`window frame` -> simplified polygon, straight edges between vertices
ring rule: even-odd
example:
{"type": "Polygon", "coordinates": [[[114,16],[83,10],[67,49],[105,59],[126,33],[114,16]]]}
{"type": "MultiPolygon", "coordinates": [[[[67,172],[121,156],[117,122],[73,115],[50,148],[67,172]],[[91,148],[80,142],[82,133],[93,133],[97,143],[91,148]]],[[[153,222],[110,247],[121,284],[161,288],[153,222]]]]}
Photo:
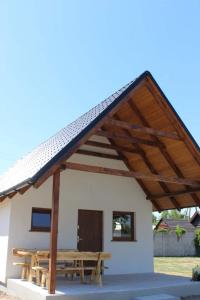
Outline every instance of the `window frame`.
{"type": "Polygon", "coordinates": [[[130,215],[131,217],[131,236],[129,237],[117,237],[113,236],[113,229],[112,232],[112,241],[128,242],[132,242],[136,241],[136,233],[135,229],[136,229],[135,223],[136,218],[135,216],[135,212],[131,211],[113,211],[112,216],[112,221],[113,223],[113,219],[115,215],[119,216],[120,215],[130,215]]]}
{"type": "Polygon", "coordinates": [[[51,223],[49,227],[37,226],[33,225],[33,214],[35,213],[46,214],[50,214],[50,220],[51,222],[51,218],[52,210],[50,208],[46,208],[32,207],[31,216],[31,227],[30,231],[33,232],[50,232],[51,230],[51,223]]]}

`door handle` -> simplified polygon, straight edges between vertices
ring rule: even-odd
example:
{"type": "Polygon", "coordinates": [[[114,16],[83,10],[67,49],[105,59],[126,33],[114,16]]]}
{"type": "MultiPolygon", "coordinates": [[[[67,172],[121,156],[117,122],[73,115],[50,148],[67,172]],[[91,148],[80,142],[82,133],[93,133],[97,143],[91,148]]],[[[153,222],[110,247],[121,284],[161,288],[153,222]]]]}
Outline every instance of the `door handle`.
{"type": "Polygon", "coordinates": [[[77,237],[77,242],[80,243],[78,242],[84,240],[78,236],[77,237]]]}

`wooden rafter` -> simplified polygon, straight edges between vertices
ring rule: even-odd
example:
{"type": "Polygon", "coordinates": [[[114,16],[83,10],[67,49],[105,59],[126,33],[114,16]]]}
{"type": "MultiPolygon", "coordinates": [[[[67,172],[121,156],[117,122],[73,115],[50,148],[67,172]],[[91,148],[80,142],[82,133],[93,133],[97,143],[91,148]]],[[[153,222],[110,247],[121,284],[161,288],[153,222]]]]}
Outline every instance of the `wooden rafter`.
{"type": "MultiPolygon", "coordinates": [[[[136,145],[138,151],[140,151],[142,158],[144,162],[148,168],[152,173],[157,175],[159,174],[156,169],[146,155],[145,151],[139,146],[141,145],[136,145]]],[[[170,191],[167,185],[163,182],[159,182],[160,187],[162,188],[165,193],[171,192],[170,191]]],[[[180,206],[178,202],[174,197],[170,197],[170,199],[172,203],[175,208],[180,209],[180,206]]],[[[123,133],[124,132],[129,136],[131,136],[131,134],[128,129],[123,129],[123,133]]],[[[118,120],[121,120],[118,114],[115,114],[115,118],[118,120]]]]}
{"type": "MultiPolygon", "coordinates": [[[[129,171],[136,171],[130,163],[125,154],[124,151],[120,151],[120,146],[119,149],[117,151],[119,155],[123,158],[123,161],[129,171]]],[[[149,195],[149,190],[146,186],[144,182],[140,179],[135,178],[135,179],[138,183],[146,195],[149,195]]],[[[159,213],[162,210],[160,206],[155,199],[151,199],[150,200],[154,207],[159,213]]],[[[118,147],[115,141],[114,141],[110,139],[109,140],[112,146],[117,147],[118,147]]]]}
{"type": "MultiPolygon", "coordinates": [[[[165,147],[163,147],[163,143],[155,136],[152,136],[153,139],[158,143],[160,144],[159,149],[161,153],[175,173],[178,177],[180,177],[184,178],[184,174],[183,173],[176,164],[170,155],[165,147]]],[[[145,117],[143,116],[138,108],[134,102],[130,100],[129,103],[129,105],[131,108],[136,114],[144,126],[149,126],[149,124],[145,117]]],[[[200,200],[198,196],[194,194],[191,194],[191,196],[195,204],[199,206],[200,204],[200,200]]],[[[185,186],[186,189],[189,187],[185,186]]]]}
{"type": "Polygon", "coordinates": [[[7,195],[2,195],[0,198],[0,202],[4,201],[7,197],[7,195]]]}
{"type": "Polygon", "coordinates": [[[8,193],[8,198],[10,198],[10,199],[14,197],[17,193],[17,191],[15,191],[13,192],[9,194],[8,193]]]}
{"type": "Polygon", "coordinates": [[[111,154],[98,152],[89,150],[82,149],[78,149],[76,153],[78,154],[92,156],[97,157],[110,159],[117,160],[121,160],[121,157],[118,155],[111,154]]]}
{"type": "Polygon", "coordinates": [[[22,195],[32,186],[30,185],[26,185],[28,186],[23,186],[25,187],[18,189],[20,190],[14,190],[11,192],[5,195],[0,196],[0,202],[4,201],[7,197],[11,199],[12,198],[17,194],[18,194],[18,193],[22,195]]]}
{"type": "Polygon", "coordinates": [[[20,189],[19,190],[18,192],[22,195],[29,189],[30,189],[31,185],[28,185],[20,189]]]}
{"type": "Polygon", "coordinates": [[[121,152],[136,154],[141,154],[139,150],[128,148],[130,147],[121,146],[105,143],[89,140],[85,142],[85,145],[101,148],[109,149],[121,152]]]}
{"type": "Polygon", "coordinates": [[[97,130],[95,133],[95,135],[102,136],[108,138],[114,139],[114,140],[118,139],[121,140],[125,140],[130,143],[141,144],[148,145],[146,146],[158,147],[158,144],[155,142],[150,140],[138,138],[136,137],[130,137],[126,135],[115,133],[117,132],[111,132],[107,131],[97,130]]]}
{"type": "Polygon", "coordinates": [[[111,125],[115,127],[123,128],[126,129],[137,132],[153,135],[160,137],[163,137],[172,139],[176,140],[180,140],[180,137],[174,132],[167,132],[160,130],[148,127],[145,127],[138,124],[133,124],[128,122],[116,120],[111,118],[106,121],[106,124],[111,125]]]}
{"type": "Polygon", "coordinates": [[[184,190],[173,192],[162,194],[158,194],[147,196],[147,199],[159,199],[167,197],[178,196],[184,195],[187,194],[192,194],[198,192],[200,192],[200,188],[196,188],[194,189],[190,189],[184,190]]]}
{"type": "Polygon", "coordinates": [[[188,135],[180,122],[177,122],[177,118],[174,114],[173,110],[167,105],[163,101],[163,97],[157,87],[155,86],[150,78],[146,77],[145,82],[146,82],[145,85],[148,90],[151,94],[170,122],[173,123],[173,127],[179,132],[179,134],[184,142],[189,151],[192,152],[194,158],[199,165],[200,165],[200,159],[199,152],[194,144],[188,136],[188,135]],[[174,123],[173,121],[174,119],[174,123]]]}
{"type": "Polygon", "coordinates": [[[151,174],[147,174],[140,172],[129,171],[116,169],[108,168],[97,166],[82,164],[69,162],[65,162],[67,163],[64,163],[65,167],[69,169],[82,171],[96,173],[113,175],[127,177],[131,177],[145,180],[150,181],[161,182],[165,182],[182,185],[183,184],[200,188],[200,182],[188,179],[184,179],[176,177],[170,177],[164,176],[160,174],[159,175],[151,174]]]}
{"type": "Polygon", "coordinates": [[[106,119],[112,117],[112,116],[119,108],[123,103],[127,102],[127,100],[130,95],[134,96],[134,95],[143,85],[145,80],[141,80],[134,88],[130,93],[131,94],[127,95],[110,110],[105,116],[101,118],[101,120],[96,123],[86,134],[75,143],[74,144],[67,153],[63,154],[58,161],[47,170],[45,171],[43,175],[41,175],[33,185],[35,188],[39,188],[53,173],[60,169],[61,164],[65,161],[80,148],[80,146],[84,144],[96,131],[99,128],[103,125],[106,119]]]}

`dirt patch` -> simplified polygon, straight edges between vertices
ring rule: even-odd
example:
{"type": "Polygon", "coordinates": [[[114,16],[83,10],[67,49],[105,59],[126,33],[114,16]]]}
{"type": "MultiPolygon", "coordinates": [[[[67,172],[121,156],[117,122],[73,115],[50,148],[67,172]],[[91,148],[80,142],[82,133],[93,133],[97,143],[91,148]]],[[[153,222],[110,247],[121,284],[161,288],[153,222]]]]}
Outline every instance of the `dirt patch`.
{"type": "Polygon", "coordinates": [[[20,300],[20,299],[13,296],[7,295],[6,293],[2,292],[0,292],[0,300],[20,300]]]}

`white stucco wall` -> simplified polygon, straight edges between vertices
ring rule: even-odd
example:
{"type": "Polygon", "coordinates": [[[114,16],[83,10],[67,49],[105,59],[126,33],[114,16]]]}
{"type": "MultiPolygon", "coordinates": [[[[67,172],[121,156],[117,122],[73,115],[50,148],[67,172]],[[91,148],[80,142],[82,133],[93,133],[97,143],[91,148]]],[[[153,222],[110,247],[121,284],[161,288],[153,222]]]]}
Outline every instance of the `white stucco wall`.
{"type": "MultiPolygon", "coordinates": [[[[69,170],[65,170],[61,174],[60,202],[59,225],[58,248],[77,248],[77,233],[78,209],[91,209],[103,211],[103,222],[104,230],[103,245],[104,251],[108,251],[112,253],[112,259],[105,263],[109,268],[105,273],[110,274],[153,272],[153,255],[152,216],[151,217],[152,208],[151,203],[145,199],[145,195],[135,180],[131,178],[119,177],[110,175],[96,174],[69,170]],[[115,211],[134,211],[136,214],[136,242],[112,242],[112,212],[115,211]]],[[[49,248],[49,233],[30,232],[32,207],[40,207],[51,208],[52,178],[50,178],[38,189],[31,188],[23,195],[17,195],[12,199],[9,238],[9,258],[7,266],[7,278],[19,276],[19,269],[13,266],[12,262],[18,259],[12,257],[11,252],[13,247],[37,248],[49,248]]],[[[73,161],[122,169],[126,167],[121,161],[116,161],[105,159],[84,157],[79,155],[75,155],[70,159],[73,161]]]]}
{"type": "Polygon", "coordinates": [[[7,257],[8,251],[8,246],[9,232],[10,212],[11,209],[10,200],[6,201],[4,201],[4,202],[0,204],[0,282],[5,282],[6,272],[7,257]]]}

